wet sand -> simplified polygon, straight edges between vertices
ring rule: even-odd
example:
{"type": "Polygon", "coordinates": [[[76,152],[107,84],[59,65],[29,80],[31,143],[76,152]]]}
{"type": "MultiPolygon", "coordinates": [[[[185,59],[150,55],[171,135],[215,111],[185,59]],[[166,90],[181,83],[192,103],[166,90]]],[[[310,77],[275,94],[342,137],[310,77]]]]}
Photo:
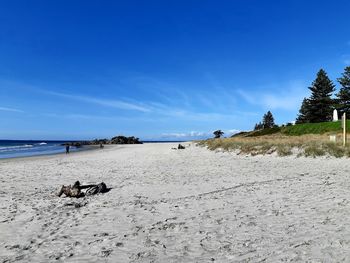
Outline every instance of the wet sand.
{"type": "Polygon", "coordinates": [[[186,150],[172,150],[177,144],[155,144],[112,146],[99,150],[75,153],[68,156],[61,155],[5,160],[0,160],[0,262],[214,262],[265,262],[288,261],[334,262],[345,261],[350,257],[350,163],[349,159],[260,156],[242,156],[231,153],[214,152],[185,142],[186,150]],[[61,184],[72,184],[77,180],[83,183],[97,183],[103,181],[113,189],[108,193],[79,199],[59,198],[54,194],[61,184]]]}

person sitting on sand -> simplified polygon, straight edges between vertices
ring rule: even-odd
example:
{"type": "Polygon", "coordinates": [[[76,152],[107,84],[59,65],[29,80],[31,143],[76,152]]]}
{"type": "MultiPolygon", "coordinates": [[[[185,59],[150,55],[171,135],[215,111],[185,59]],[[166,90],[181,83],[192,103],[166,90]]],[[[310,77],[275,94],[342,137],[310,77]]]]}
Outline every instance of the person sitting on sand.
{"type": "Polygon", "coordinates": [[[69,186],[62,185],[60,191],[56,194],[60,197],[63,193],[67,197],[74,197],[78,198],[91,195],[95,195],[95,194],[108,192],[108,188],[104,182],[102,182],[96,185],[80,185],[80,181],[76,181],[73,185],[74,186],[68,185],[69,186]],[[81,191],[83,189],[87,189],[85,193],[81,191]]]}

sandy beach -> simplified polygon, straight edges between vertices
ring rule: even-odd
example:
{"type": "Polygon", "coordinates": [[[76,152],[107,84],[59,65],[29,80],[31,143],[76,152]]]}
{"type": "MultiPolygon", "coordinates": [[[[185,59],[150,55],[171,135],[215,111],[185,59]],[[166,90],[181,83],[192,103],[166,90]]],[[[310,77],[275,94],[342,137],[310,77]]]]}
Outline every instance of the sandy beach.
{"type": "Polygon", "coordinates": [[[104,149],[63,155],[0,160],[0,262],[214,262],[277,262],[281,261],[318,262],[332,262],[347,261],[350,257],[350,163],[348,159],[262,156],[244,156],[233,153],[214,152],[185,142],[186,150],[172,150],[177,144],[166,143],[137,145],[111,146],[104,149]],[[112,190],[108,193],[77,199],[55,197],[58,187],[64,184],[72,184],[77,180],[83,183],[105,182],[112,190]]]}

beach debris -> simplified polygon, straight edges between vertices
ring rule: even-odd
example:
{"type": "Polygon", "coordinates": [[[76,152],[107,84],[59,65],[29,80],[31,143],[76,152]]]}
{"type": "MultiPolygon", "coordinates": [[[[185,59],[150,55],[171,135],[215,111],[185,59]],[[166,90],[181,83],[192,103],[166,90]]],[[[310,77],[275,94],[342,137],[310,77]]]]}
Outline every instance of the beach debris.
{"type": "Polygon", "coordinates": [[[66,203],[63,205],[68,207],[70,206],[76,208],[80,208],[85,206],[89,203],[87,202],[70,202],[66,203]]]}
{"type": "Polygon", "coordinates": [[[67,197],[73,197],[78,198],[86,196],[94,195],[96,194],[109,192],[110,188],[107,188],[106,184],[104,182],[98,183],[100,184],[81,185],[79,181],[77,181],[72,185],[74,186],[68,185],[69,186],[62,185],[62,186],[57,194],[59,197],[63,194],[67,197]],[[85,189],[86,189],[85,192],[81,190],[85,189]]]}
{"type": "Polygon", "coordinates": [[[88,188],[85,193],[87,196],[92,195],[98,194],[100,193],[104,193],[108,191],[106,184],[103,182],[100,183],[96,185],[94,185],[88,188]]]}
{"type": "Polygon", "coordinates": [[[59,197],[63,194],[68,197],[74,197],[78,198],[83,196],[81,190],[80,186],[80,182],[78,181],[77,181],[72,185],[74,186],[68,185],[69,186],[62,185],[61,189],[60,190],[57,194],[58,198],[59,197]]]}
{"type": "Polygon", "coordinates": [[[178,149],[185,149],[185,146],[184,146],[180,144],[178,145],[178,149]]]}
{"type": "Polygon", "coordinates": [[[101,250],[101,252],[100,252],[102,257],[106,257],[110,256],[110,255],[113,251],[113,249],[107,249],[103,248],[105,249],[101,250]]]}

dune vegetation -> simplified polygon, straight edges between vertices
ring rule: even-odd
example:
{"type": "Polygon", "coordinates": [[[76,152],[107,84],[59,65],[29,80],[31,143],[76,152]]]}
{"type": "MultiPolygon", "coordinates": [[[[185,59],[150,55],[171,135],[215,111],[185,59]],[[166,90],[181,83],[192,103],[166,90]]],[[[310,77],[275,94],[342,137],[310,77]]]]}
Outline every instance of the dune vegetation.
{"type": "MultiPolygon", "coordinates": [[[[294,154],[298,156],[307,156],[314,157],[319,156],[350,157],[350,145],[342,146],[342,130],[340,122],[325,122],[323,123],[311,123],[294,125],[283,127],[276,127],[257,131],[245,132],[235,135],[230,138],[222,138],[210,139],[198,142],[198,145],[206,146],[211,150],[235,151],[239,154],[261,155],[272,154],[276,154],[279,156],[286,156],[294,154]],[[330,142],[330,134],[336,135],[336,142],[330,142]]],[[[347,124],[350,128],[350,120],[347,124]]]]}
{"type": "MultiPolygon", "coordinates": [[[[263,129],[249,132],[241,133],[236,136],[244,135],[247,137],[254,137],[266,135],[278,134],[295,136],[299,136],[307,134],[317,134],[321,135],[327,133],[342,133],[341,120],[336,122],[332,122],[310,123],[306,123],[294,125],[282,126],[280,127],[276,126],[272,128],[263,129]]],[[[347,121],[347,130],[350,131],[350,121],[347,121]]]]}
{"type": "MultiPolygon", "coordinates": [[[[349,66],[344,69],[341,77],[337,79],[341,86],[339,92],[335,94],[335,85],[329,78],[325,70],[321,69],[318,72],[316,78],[308,88],[311,92],[310,97],[304,98],[294,125],[290,123],[280,126],[276,125],[271,110],[264,114],[261,122],[256,123],[253,131],[239,133],[230,138],[220,139],[221,135],[216,131],[215,139],[211,139],[199,142],[199,145],[207,146],[210,149],[215,150],[219,149],[229,151],[236,151],[240,154],[249,154],[253,155],[262,154],[272,154],[276,153],[280,156],[285,156],[294,154],[306,156],[321,156],[326,155],[338,157],[346,156],[350,157],[350,145],[343,146],[342,131],[342,121],[330,121],[337,118],[333,116],[343,116],[344,112],[349,118],[350,114],[350,68],[349,66]],[[336,135],[336,141],[329,139],[331,134],[333,140],[336,135]]],[[[350,121],[346,121],[346,125],[347,131],[350,131],[350,121]]]]}

